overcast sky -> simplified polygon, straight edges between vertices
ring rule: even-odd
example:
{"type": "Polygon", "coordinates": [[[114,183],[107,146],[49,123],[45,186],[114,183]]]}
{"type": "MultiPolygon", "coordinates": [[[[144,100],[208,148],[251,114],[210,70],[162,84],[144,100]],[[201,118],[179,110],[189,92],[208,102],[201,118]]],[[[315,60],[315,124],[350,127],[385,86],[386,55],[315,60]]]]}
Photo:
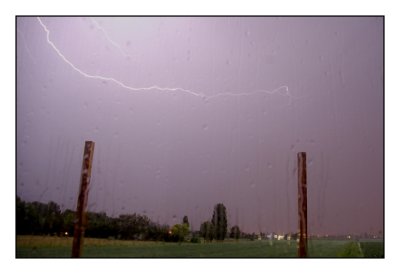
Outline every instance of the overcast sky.
{"type": "Polygon", "coordinates": [[[94,18],[18,17],[17,25],[17,193],[23,200],[47,202],[53,200],[65,208],[75,208],[79,184],[84,140],[96,142],[89,199],[89,211],[104,211],[110,215],[137,212],[148,216],[155,221],[172,225],[187,215],[194,229],[199,229],[200,223],[211,218],[214,204],[221,202],[227,207],[229,226],[238,224],[246,232],[297,232],[297,152],[306,151],[308,159],[308,174],[309,232],[316,234],[377,232],[383,229],[383,19],[378,17],[284,18],[253,17],[249,18],[156,18],[94,18]]]}

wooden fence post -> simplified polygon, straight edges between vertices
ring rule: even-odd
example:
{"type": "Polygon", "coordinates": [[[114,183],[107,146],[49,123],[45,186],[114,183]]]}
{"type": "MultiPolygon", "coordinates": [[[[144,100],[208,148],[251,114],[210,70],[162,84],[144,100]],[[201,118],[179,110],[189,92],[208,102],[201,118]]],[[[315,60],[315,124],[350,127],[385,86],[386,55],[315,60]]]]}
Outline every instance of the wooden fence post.
{"type": "Polygon", "coordinates": [[[88,198],[88,193],[91,174],[92,162],[94,151],[94,147],[95,143],[92,141],[86,141],[84,150],[82,167],[81,176],[81,180],[79,194],[77,204],[76,217],[74,225],[74,234],[72,250],[72,258],[78,258],[82,255],[83,241],[84,233],[87,220],[86,219],[86,210],[88,198]]]}
{"type": "Polygon", "coordinates": [[[306,152],[299,152],[297,156],[298,156],[298,208],[299,230],[298,257],[307,257],[307,251],[308,253],[307,246],[308,239],[307,224],[307,180],[306,157],[306,152]]]}

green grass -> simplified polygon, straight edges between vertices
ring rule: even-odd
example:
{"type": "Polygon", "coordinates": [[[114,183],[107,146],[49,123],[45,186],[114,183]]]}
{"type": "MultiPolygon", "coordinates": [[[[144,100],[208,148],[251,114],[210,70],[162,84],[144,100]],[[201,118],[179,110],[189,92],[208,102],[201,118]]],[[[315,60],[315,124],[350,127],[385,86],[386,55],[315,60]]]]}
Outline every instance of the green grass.
{"type": "MultiPolygon", "coordinates": [[[[282,257],[286,258],[297,257],[297,243],[294,241],[251,241],[245,240],[235,241],[229,240],[222,242],[202,243],[198,244],[190,243],[175,243],[132,241],[97,239],[86,238],[84,242],[83,257],[104,257],[109,258],[113,257],[122,258],[126,257],[135,258],[152,258],[156,257],[169,258],[240,258],[271,258],[282,257]]],[[[71,256],[72,238],[67,238],[36,236],[17,236],[16,258],[22,258],[41,257],[39,258],[56,257],[58,258],[71,256]]],[[[366,257],[375,257],[370,254],[383,254],[383,248],[377,243],[372,243],[366,242],[361,244],[361,250],[358,243],[346,241],[322,240],[311,240],[308,245],[309,257],[359,257],[363,255],[366,257]]]]}
{"type": "Polygon", "coordinates": [[[363,252],[364,257],[369,258],[383,258],[384,256],[384,249],[383,242],[381,241],[372,241],[370,242],[361,242],[360,245],[363,252]]]}
{"type": "MultiPolygon", "coordinates": [[[[347,249],[348,249],[348,245],[353,243],[345,240],[311,240],[308,244],[308,249],[309,257],[317,257],[315,258],[322,257],[334,258],[337,257],[345,257],[341,254],[347,249]]],[[[349,257],[355,257],[350,255],[353,255],[351,254],[347,254],[351,256],[349,257]]]]}
{"type": "Polygon", "coordinates": [[[363,253],[360,246],[358,242],[348,242],[344,247],[338,254],[338,257],[347,257],[356,258],[363,257],[363,253]]]}

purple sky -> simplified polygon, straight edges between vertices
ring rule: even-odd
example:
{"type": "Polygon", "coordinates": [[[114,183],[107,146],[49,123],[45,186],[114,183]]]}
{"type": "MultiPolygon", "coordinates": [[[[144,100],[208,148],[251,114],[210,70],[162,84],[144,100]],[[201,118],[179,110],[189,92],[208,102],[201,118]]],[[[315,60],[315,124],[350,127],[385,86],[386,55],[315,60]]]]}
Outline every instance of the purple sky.
{"type": "Polygon", "coordinates": [[[228,209],[228,225],[238,225],[247,232],[282,232],[297,231],[297,152],[306,150],[308,158],[309,231],[316,234],[377,232],[383,228],[383,19],[378,17],[284,18],[170,18],[30,18],[19,17],[17,25],[17,194],[26,200],[55,201],[65,208],[75,208],[79,182],[84,140],[96,141],[88,210],[106,212],[111,215],[136,212],[145,214],[159,223],[175,224],[186,214],[195,230],[202,222],[211,218],[214,204],[223,202],[228,209]]]}

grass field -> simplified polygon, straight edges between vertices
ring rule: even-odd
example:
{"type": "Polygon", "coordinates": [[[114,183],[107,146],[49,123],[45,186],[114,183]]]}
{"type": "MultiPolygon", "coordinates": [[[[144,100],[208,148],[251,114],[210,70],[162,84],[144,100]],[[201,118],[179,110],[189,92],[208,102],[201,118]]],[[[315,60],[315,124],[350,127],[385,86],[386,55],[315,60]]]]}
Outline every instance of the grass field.
{"type": "MultiPolygon", "coordinates": [[[[297,256],[297,245],[295,241],[250,241],[246,240],[217,242],[196,244],[192,243],[177,243],[130,241],[86,238],[84,242],[83,257],[109,258],[113,257],[122,258],[154,258],[158,257],[165,258],[243,258],[271,258],[282,257],[289,258],[297,256]]],[[[335,258],[336,257],[367,257],[372,258],[379,257],[383,257],[383,242],[379,241],[357,243],[357,242],[334,240],[311,240],[309,243],[309,257],[335,258]]],[[[72,238],[67,238],[44,236],[17,236],[16,258],[52,258],[71,257],[72,238]]]]}

